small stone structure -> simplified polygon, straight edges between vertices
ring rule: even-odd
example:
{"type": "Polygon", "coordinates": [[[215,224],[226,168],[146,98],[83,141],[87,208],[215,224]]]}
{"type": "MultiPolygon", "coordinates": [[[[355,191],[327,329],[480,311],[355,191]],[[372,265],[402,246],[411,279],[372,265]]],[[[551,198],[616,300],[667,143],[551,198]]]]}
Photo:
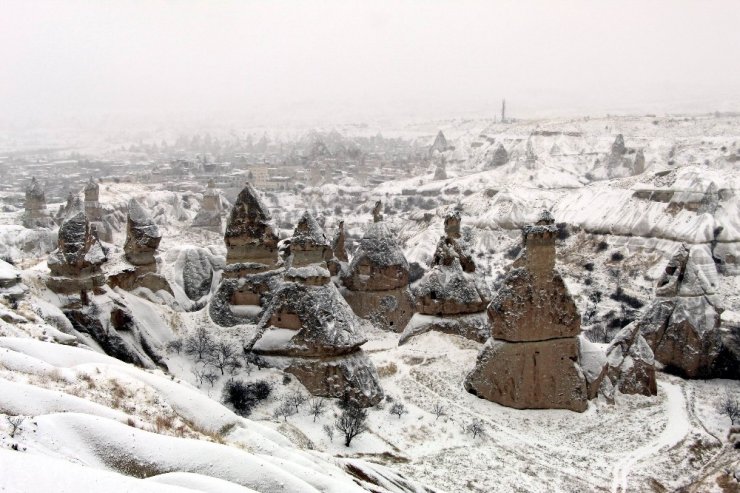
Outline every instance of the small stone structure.
{"type": "Polygon", "coordinates": [[[24,212],[22,222],[25,227],[30,229],[37,228],[51,228],[54,226],[52,218],[47,210],[45,192],[42,186],[36,178],[32,177],[31,181],[25,191],[25,199],[24,212]]]}
{"type": "Polygon", "coordinates": [[[346,272],[341,275],[342,282],[347,289],[342,292],[349,304],[357,315],[370,320],[386,330],[402,331],[413,314],[413,300],[409,287],[409,264],[386,224],[382,222],[374,222],[369,227],[359,245],[346,272]]]}
{"type": "Polygon", "coordinates": [[[525,227],[523,231],[523,248],[488,307],[491,336],[479,354],[476,365],[466,378],[465,386],[468,391],[480,397],[514,408],[559,408],[582,412],[587,408],[587,384],[579,363],[579,350],[580,316],[575,304],[555,266],[555,245],[557,230],[551,215],[543,213],[535,225],[525,227]]]}

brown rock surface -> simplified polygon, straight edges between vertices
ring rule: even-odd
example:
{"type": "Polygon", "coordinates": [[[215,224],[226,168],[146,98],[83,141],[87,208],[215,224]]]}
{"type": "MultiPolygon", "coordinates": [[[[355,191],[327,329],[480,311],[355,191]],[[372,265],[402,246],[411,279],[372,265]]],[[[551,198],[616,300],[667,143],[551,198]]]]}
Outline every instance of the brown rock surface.
{"type": "Polygon", "coordinates": [[[521,409],[566,409],[581,412],[587,409],[587,392],[585,378],[578,365],[578,338],[566,338],[548,341],[513,343],[503,341],[489,340],[479,355],[475,369],[468,376],[464,385],[468,391],[478,396],[506,406],[521,409]]]}
{"type": "Polygon", "coordinates": [[[132,198],[128,204],[127,231],[127,236],[124,248],[126,258],[132,265],[151,265],[157,263],[154,257],[162,237],[159,229],[150,216],[138,202],[132,198]]]}
{"type": "Polygon", "coordinates": [[[274,267],[277,259],[277,248],[278,238],[274,231],[269,211],[252,185],[248,183],[238,196],[232,209],[226,229],[224,239],[227,249],[227,263],[231,264],[240,263],[259,263],[274,267]]]}
{"type": "Polygon", "coordinates": [[[312,264],[319,264],[331,259],[332,252],[329,241],[324,232],[309,211],[305,211],[298,223],[290,240],[290,250],[293,256],[292,265],[296,267],[300,267],[312,264]]]}
{"type": "Polygon", "coordinates": [[[655,374],[655,361],[653,353],[644,337],[640,333],[640,328],[637,323],[632,323],[621,330],[610,343],[606,351],[607,363],[606,372],[613,386],[624,394],[640,394],[648,396],[657,395],[657,384],[655,374]]]}
{"type": "Polygon", "coordinates": [[[536,224],[523,228],[523,249],[504,279],[488,308],[492,339],[487,342],[479,355],[475,369],[466,377],[465,387],[469,392],[504,405],[517,408],[562,408],[581,412],[586,409],[589,395],[586,378],[581,368],[579,347],[580,319],[577,309],[561,277],[555,269],[555,242],[557,231],[551,214],[545,210],[540,216],[536,224]]]}

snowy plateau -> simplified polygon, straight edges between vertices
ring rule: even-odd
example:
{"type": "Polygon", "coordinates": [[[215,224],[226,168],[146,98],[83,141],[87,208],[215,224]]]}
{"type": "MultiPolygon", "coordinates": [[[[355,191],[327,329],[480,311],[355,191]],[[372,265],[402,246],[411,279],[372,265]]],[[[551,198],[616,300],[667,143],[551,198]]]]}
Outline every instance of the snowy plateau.
{"type": "MultiPolygon", "coordinates": [[[[171,174],[175,161],[145,158],[132,146],[71,142],[66,146],[93,160],[122,163],[106,175],[78,174],[69,190],[39,206],[33,193],[21,194],[32,177],[18,164],[16,189],[3,188],[0,227],[0,492],[195,492],[326,493],[537,492],[727,492],[740,490],[740,424],[722,411],[722,402],[740,395],[740,117],[710,115],[557,119],[494,123],[476,120],[419,122],[385,128],[351,127],[307,132],[255,131],[275,158],[267,180],[247,163],[231,162],[227,177],[204,160],[171,174]],[[522,230],[539,219],[547,209],[557,230],[555,267],[577,309],[581,371],[592,379],[606,364],[628,373],[634,359],[655,367],[655,396],[613,390],[592,396],[581,413],[565,409],[514,409],[467,392],[465,383],[490,335],[485,307],[464,316],[476,328],[465,334],[427,329],[450,319],[420,310],[413,300],[402,328],[368,315],[347,333],[341,324],[354,316],[343,301],[382,293],[417,296],[431,269],[447,217],[460,217],[461,237],[475,265],[476,282],[458,259],[433,281],[474,287],[449,294],[454,298],[497,300],[522,249],[522,230]],[[256,270],[251,275],[230,267],[223,235],[238,195],[248,180],[254,185],[266,215],[260,231],[275,261],[279,282],[252,264],[236,264],[256,270]],[[337,424],[348,404],[337,398],[318,399],[296,365],[338,364],[354,378],[377,379],[380,388],[367,394],[365,430],[347,445],[337,424]],[[622,329],[650,323],[661,298],[685,308],[680,327],[698,327],[698,338],[712,330],[712,344],[687,339],[669,349],[638,349],[616,362],[605,354],[622,329]],[[387,141],[402,142],[420,157],[415,171],[385,177],[382,165],[368,158],[357,173],[340,173],[345,155],[368,154],[380,131],[387,141]],[[307,284],[299,293],[323,293],[318,301],[282,291],[283,305],[305,310],[327,332],[296,342],[291,320],[270,331],[285,310],[266,310],[247,295],[279,297],[276,283],[307,284]],[[401,287],[359,288],[373,283],[373,274],[348,275],[358,248],[366,257],[381,256],[411,275],[401,287]],[[242,410],[224,398],[235,382],[266,384],[270,392],[242,410]],[[373,223],[373,212],[402,253],[369,251],[361,240],[373,223]],[[228,346],[219,358],[200,358],[189,344],[203,328],[210,341],[228,346]],[[307,179],[280,181],[283,161],[305,166],[307,179]],[[332,240],[342,221],[348,259],[331,256],[332,240]],[[79,210],[87,213],[89,229],[71,230],[79,210]],[[322,248],[321,229],[327,242],[314,260],[299,239],[322,248]],[[56,217],[56,225],[30,222],[44,214],[56,217]],[[87,184],[91,176],[100,188],[94,201],[87,184]],[[676,259],[682,259],[680,280],[672,280],[676,259]],[[306,233],[293,232],[306,211],[306,233]],[[250,358],[243,349],[262,349],[264,355],[250,358]],[[335,353],[316,352],[329,339],[335,353]],[[292,237],[292,257],[286,257],[285,239],[292,237]],[[283,349],[301,353],[292,360],[283,349]]],[[[60,154],[32,171],[41,185],[53,188],[60,154]]],[[[0,164],[8,177],[12,157],[0,164]]],[[[175,137],[156,135],[152,143],[175,137]]]]}

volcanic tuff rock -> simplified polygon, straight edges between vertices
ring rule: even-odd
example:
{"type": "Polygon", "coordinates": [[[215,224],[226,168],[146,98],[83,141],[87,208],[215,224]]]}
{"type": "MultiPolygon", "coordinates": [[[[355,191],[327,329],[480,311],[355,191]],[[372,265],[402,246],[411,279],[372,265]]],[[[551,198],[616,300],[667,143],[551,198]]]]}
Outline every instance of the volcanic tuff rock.
{"type": "Polygon", "coordinates": [[[549,213],[543,213],[535,225],[525,227],[523,231],[523,248],[488,308],[492,339],[482,349],[475,368],[466,379],[465,386],[468,391],[486,399],[515,408],[563,408],[581,412],[586,409],[588,396],[585,378],[579,364],[579,349],[580,317],[574,302],[560,276],[555,269],[555,242],[557,230],[549,213]]]}
{"type": "MultiPolygon", "coordinates": [[[[371,406],[380,401],[383,395],[376,369],[359,347],[367,341],[362,332],[362,321],[353,312],[332,282],[318,285],[303,284],[301,273],[288,270],[285,276],[299,282],[285,281],[273,292],[257,327],[257,333],[244,349],[267,357],[266,362],[282,367],[288,372],[293,373],[313,395],[331,397],[341,397],[347,394],[354,398],[361,406],[371,406]]],[[[315,269],[315,265],[291,270],[301,271],[315,269]]],[[[328,282],[328,271],[322,269],[325,273],[328,282]]]]}
{"type": "Polygon", "coordinates": [[[263,264],[267,268],[273,267],[277,259],[277,248],[278,238],[274,231],[269,211],[252,185],[248,183],[238,196],[231,211],[224,238],[227,249],[227,263],[254,263],[263,264]]]}
{"type": "Polygon", "coordinates": [[[159,229],[150,216],[139,203],[139,202],[132,198],[128,203],[127,236],[124,248],[126,258],[131,264],[138,265],[150,265],[156,263],[154,255],[159,245],[162,236],[159,229]]]}
{"type": "Polygon", "coordinates": [[[346,272],[342,272],[342,281],[346,289],[343,294],[354,311],[360,316],[371,320],[386,329],[400,331],[405,327],[412,315],[413,309],[413,301],[409,286],[409,264],[387,226],[382,222],[375,222],[369,226],[346,272]]]}
{"type": "Polygon", "coordinates": [[[292,261],[292,265],[298,267],[318,263],[322,263],[331,259],[332,253],[329,243],[329,241],[324,232],[309,211],[305,211],[302,216],[297,225],[290,241],[290,249],[293,257],[292,261]]]}
{"type": "Polygon", "coordinates": [[[502,144],[499,144],[496,148],[491,159],[490,167],[496,167],[501,166],[505,164],[509,161],[509,156],[506,150],[502,144]]]}
{"type": "Polygon", "coordinates": [[[645,159],[643,151],[626,147],[623,134],[618,134],[615,139],[611,147],[610,153],[607,155],[606,160],[608,177],[613,178],[631,175],[635,175],[643,173],[645,169],[645,159]]]}
{"type": "Polygon", "coordinates": [[[204,194],[201,203],[201,207],[193,221],[193,226],[210,230],[219,233],[222,231],[221,206],[221,198],[212,179],[210,179],[207,184],[207,188],[204,194]]]}
{"type": "Polygon", "coordinates": [[[718,283],[718,274],[708,247],[704,245],[693,245],[690,250],[682,245],[673,256],[656,286],[656,298],[636,323],[655,355],[655,359],[665,366],[666,370],[691,378],[740,378],[740,355],[732,341],[734,333],[721,329],[721,315],[723,310],[716,295],[718,283]]]}
{"type": "Polygon", "coordinates": [[[58,234],[58,248],[49,255],[48,264],[53,277],[49,279],[49,288],[57,292],[71,293],[102,286],[105,280],[100,270],[100,265],[107,261],[107,254],[87,219],[81,201],[77,198],[61,225],[58,234]]]}
{"type": "Polygon", "coordinates": [[[607,364],[605,371],[613,386],[624,394],[640,394],[648,396],[657,394],[657,386],[655,374],[655,361],[653,352],[647,342],[641,334],[639,325],[634,322],[621,330],[613,339],[606,350],[607,364]]]}
{"type": "Polygon", "coordinates": [[[566,409],[581,412],[587,409],[587,391],[585,378],[577,362],[579,355],[577,337],[522,343],[512,343],[490,339],[479,353],[475,368],[468,376],[465,382],[466,389],[476,395],[509,407],[520,409],[537,408],[548,408],[566,409]]]}
{"type": "Polygon", "coordinates": [[[99,201],[99,184],[91,177],[84,187],[84,200],[85,212],[90,221],[101,221],[103,218],[103,210],[99,201]]]}
{"type": "Polygon", "coordinates": [[[485,317],[470,314],[482,314],[490,299],[490,293],[483,280],[474,275],[475,265],[466,245],[460,238],[460,214],[452,211],[445,219],[445,235],[440,239],[430,269],[412,288],[416,302],[415,309],[416,313],[404,330],[399,343],[403,343],[413,336],[432,330],[460,335],[484,343],[490,334],[486,327],[483,331],[481,320],[485,317]]]}
{"type": "Polygon", "coordinates": [[[432,155],[436,152],[438,153],[442,153],[450,149],[448,142],[444,135],[440,129],[437,134],[433,143],[429,150],[429,154],[432,155]]]}
{"type": "Polygon", "coordinates": [[[45,191],[39,182],[38,182],[34,176],[25,191],[25,208],[22,220],[23,225],[28,228],[53,228],[53,221],[47,210],[46,205],[45,191]]]}

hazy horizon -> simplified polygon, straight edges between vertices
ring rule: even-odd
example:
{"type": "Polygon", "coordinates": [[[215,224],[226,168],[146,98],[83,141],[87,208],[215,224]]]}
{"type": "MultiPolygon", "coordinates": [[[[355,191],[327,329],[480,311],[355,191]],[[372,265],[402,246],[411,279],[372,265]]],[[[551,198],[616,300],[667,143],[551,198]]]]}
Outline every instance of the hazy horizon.
{"type": "Polygon", "coordinates": [[[740,1],[590,2],[446,2],[254,2],[156,1],[115,2],[51,1],[5,2],[0,28],[0,54],[7,72],[0,79],[0,124],[20,125],[70,120],[85,121],[111,116],[138,120],[228,118],[252,124],[293,121],[341,122],[364,119],[481,117],[498,115],[501,99],[506,98],[511,116],[526,118],[585,114],[740,111],[740,66],[732,59],[740,42],[740,1]]]}

